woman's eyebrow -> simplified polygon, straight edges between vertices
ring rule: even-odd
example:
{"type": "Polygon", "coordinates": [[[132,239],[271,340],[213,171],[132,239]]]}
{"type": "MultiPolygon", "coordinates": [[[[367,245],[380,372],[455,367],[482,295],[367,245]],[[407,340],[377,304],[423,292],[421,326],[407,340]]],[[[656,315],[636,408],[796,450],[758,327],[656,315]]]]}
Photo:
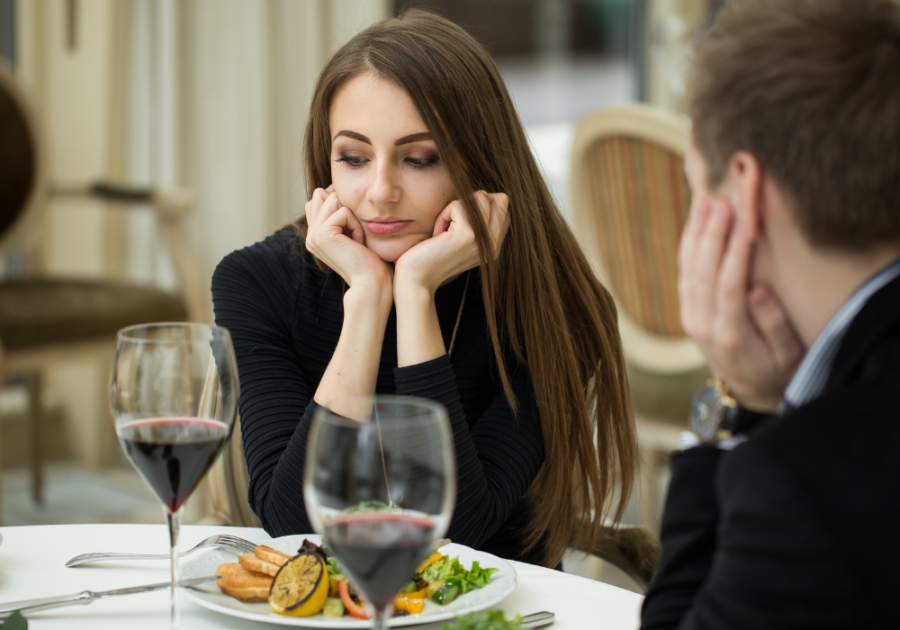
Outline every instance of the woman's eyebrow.
{"type": "MultiPolygon", "coordinates": [[[[423,140],[428,140],[432,139],[431,133],[426,131],[413,134],[402,137],[395,141],[395,146],[406,144],[423,140]]],[[[348,130],[341,130],[335,134],[333,141],[342,135],[371,145],[371,141],[368,137],[356,132],[348,130]]]]}
{"type": "Polygon", "coordinates": [[[363,135],[353,131],[345,130],[341,130],[334,135],[333,141],[338,137],[343,136],[351,138],[371,145],[371,140],[367,137],[363,135]]]}
{"type": "Polygon", "coordinates": [[[395,146],[406,144],[423,140],[428,140],[432,139],[430,132],[421,132],[402,137],[395,141],[395,146]]]}

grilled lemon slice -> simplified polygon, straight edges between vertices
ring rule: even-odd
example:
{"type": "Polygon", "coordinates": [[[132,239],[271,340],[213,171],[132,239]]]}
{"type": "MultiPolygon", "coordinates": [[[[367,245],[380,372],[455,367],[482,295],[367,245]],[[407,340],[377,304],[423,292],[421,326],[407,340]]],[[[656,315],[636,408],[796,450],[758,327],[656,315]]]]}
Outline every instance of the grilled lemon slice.
{"type": "Polygon", "coordinates": [[[276,613],[294,616],[309,616],[319,613],[323,608],[329,592],[329,582],[324,561],[316,553],[305,553],[296,556],[287,561],[275,575],[269,593],[269,605],[276,613]]]}

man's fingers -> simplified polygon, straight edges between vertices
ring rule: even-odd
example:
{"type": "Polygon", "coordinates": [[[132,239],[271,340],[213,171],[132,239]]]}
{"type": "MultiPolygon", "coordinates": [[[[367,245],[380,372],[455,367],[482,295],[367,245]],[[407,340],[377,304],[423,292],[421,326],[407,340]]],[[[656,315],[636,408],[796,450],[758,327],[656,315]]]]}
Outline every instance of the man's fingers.
{"type": "Polygon", "coordinates": [[[689,270],[696,254],[697,248],[697,244],[702,229],[710,212],[709,204],[707,200],[701,199],[692,206],[690,215],[682,233],[679,243],[678,261],[681,271],[685,271],[689,270]]]}
{"type": "Polygon", "coordinates": [[[747,297],[752,251],[752,241],[744,225],[736,224],[728,243],[721,266],[716,294],[716,309],[719,315],[719,320],[724,328],[737,334],[741,334],[748,329],[749,324],[747,304],[747,297]]]}
{"type": "Polygon", "coordinates": [[[749,296],[750,310],[757,326],[770,347],[777,365],[783,368],[788,368],[799,363],[805,351],[803,344],[787,316],[786,311],[778,298],[766,285],[757,284],[751,290],[749,296]]]}
{"type": "MultiPolygon", "coordinates": [[[[732,217],[732,212],[726,204],[717,202],[712,212],[702,227],[697,241],[696,252],[683,275],[685,286],[685,299],[689,301],[685,306],[698,321],[712,322],[716,315],[716,293],[719,274],[721,270],[723,253],[725,249],[732,217]]],[[[702,336],[710,334],[709,330],[701,330],[697,332],[702,336]]]]}

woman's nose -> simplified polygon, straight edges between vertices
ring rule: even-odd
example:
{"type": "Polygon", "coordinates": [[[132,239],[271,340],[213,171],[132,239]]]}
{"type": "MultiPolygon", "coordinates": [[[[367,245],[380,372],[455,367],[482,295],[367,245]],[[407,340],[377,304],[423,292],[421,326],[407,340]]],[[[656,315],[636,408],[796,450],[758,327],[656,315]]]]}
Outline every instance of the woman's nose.
{"type": "Polygon", "coordinates": [[[382,164],[375,170],[372,182],[370,184],[368,192],[368,197],[370,202],[375,205],[379,205],[399,201],[401,192],[396,180],[392,165],[388,164],[382,164]]]}

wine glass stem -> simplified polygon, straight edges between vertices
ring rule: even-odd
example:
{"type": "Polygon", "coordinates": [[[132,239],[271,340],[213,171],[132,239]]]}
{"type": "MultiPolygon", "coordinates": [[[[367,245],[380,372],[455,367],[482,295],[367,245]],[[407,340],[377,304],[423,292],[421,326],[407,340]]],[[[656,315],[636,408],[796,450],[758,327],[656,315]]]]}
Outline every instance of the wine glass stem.
{"type": "Polygon", "coordinates": [[[164,510],[168,525],[170,541],[170,570],[171,592],[171,606],[170,617],[172,630],[180,627],[180,615],[177,598],[178,555],[177,546],[181,523],[182,515],[181,509],[173,513],[164,507],[164,510]]]}
{"type": "Polygon", "coordinates": [[[369,608],[375,612],[372,616],[372,630],[385,630],[387,627],[386,622],[387,614],[387,608],[380,610],[373,606],[369,608]]]}

